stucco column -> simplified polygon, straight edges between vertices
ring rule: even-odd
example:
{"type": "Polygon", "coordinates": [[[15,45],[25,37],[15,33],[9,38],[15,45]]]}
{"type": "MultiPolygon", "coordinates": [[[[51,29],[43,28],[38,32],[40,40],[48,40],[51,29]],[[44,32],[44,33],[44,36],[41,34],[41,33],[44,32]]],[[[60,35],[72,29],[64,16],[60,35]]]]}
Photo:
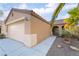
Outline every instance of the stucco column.
{"type": "Polygon", "coordinates": [[[62,34],[62,26],[59,26],[59,36],[63,35],[62,34]]]}

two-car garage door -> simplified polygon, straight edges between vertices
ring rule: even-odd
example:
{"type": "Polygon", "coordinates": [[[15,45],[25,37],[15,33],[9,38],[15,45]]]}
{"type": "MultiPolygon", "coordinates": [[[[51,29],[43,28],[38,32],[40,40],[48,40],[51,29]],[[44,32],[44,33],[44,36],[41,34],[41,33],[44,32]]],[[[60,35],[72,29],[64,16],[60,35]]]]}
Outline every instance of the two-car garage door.
{"type": "Polygon", "coordinates": [[[16,23],[15,23],[8,25],[8,33],[7,33],[9,38],[17,40],[23,42],[25,40],[24,33],[25,29],[24,31],[25,27],[24,29],[24,22],[18,22],[16,23]]]}
{"type": "MultiPolygon", "coordinates": [[[[7,34],[9,38],[19,41],[25,44],[26,46],[31,47],[36,44],[37,40],[36,42],[36,34],[27,34],[25,31],[25,22],[20,21],[22,22],[18,22],[11,24],[8,25],[8,30],[7,34]]],[[[28,30],[29,26],[28,28],[28,25],[26,30],[28,30]]]]}

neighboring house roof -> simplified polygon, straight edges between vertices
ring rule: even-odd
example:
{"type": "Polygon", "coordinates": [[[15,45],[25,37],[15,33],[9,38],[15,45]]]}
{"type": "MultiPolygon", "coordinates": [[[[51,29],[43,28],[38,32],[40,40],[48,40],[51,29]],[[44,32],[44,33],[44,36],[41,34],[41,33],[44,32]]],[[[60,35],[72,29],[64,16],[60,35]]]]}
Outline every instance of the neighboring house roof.
{"type": "Polygon", "coordinates": [[[26,13],[31,14],[31,15],[36,17],[45,22],[48,24],[50,23],[44,19],[32,10],[20,9],[18,9],[12,8],[7,18],[6,17],[5,24],[6,22],[7,21],[9,17],[12,12],[12,11],[16,11],[22,13],[26,13]]]}
{"type": "Polygon", "coordinates": [[[57,20],[55,21],[55,25],[62,25],[66,24],[62,18],[61,20],[57,20]]]}

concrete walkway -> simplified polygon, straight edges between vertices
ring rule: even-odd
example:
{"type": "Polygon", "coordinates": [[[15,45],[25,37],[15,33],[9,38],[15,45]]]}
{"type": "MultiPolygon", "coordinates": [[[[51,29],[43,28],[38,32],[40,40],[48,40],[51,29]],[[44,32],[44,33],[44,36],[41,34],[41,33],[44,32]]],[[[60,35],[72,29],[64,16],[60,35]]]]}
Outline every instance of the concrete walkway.
{"type": "Polygon", "coordinates": [[[57,37],[54,36],[50,37],[45,40],[41,43],[32,48],[25,47],[25,45],[20,42],[13,40],[6,38],[8,39],[0,39],[0,55],[3,56],[6,54],[9,56],[45,56],[53,43],[56,38],[57,37]]]}

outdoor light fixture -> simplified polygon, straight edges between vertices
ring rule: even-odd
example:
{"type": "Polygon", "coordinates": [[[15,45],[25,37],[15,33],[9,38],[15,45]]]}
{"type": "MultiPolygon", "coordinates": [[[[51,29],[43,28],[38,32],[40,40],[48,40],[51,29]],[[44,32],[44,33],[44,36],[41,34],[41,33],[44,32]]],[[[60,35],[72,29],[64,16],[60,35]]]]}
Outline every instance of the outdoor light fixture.
{"type": "Polygon", "coordinates": [[[24,18],[27,22],[29,19],[28,17],[24,17],[24,18]]]}

